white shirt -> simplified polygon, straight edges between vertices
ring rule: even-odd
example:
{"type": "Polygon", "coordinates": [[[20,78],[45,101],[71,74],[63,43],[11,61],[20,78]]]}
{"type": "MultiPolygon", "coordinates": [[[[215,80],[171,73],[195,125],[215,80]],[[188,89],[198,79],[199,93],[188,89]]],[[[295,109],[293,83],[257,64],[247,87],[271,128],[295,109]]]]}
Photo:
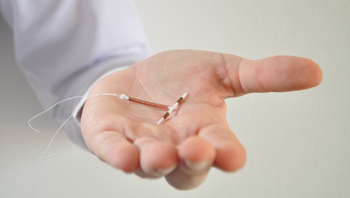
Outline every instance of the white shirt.
{"type": "MultiPolygon", "coordinates": [[[[134,3],[130,0],[0,0],[1,13],[6,21],[13,31],[16,62],[36,94],[42,106],[46,108],[63,99],[79,95],[86,95],[90,87],[100,78],[106,74],[120,70],[145,58],[149,55],[149,47],[134,3]]],[[[62,124],[79,106],[79,99],[63,103],[52,110],[50,114],[62,124]]],[[[86,148],[81,132],[79,124],[72,119],[65,126],[65,130],[70,138],[79,145],[86,148]]]]}

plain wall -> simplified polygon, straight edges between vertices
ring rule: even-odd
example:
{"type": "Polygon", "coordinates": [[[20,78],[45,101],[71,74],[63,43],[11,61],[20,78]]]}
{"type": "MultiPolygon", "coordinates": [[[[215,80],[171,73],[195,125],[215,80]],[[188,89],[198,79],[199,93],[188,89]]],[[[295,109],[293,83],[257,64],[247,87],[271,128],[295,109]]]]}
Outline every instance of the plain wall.
{"type": "Polygon", "coordinates": [[[59,134],[48,154],[58,153],[57,157],[42,161],[36,161],[47,145],[58,126],[54,120],[44,116],[32,123],[42,132],[38,135],[28,127],[27,122],[31,117],[42,110],[29,86],[15,64],[14,59],[11,31],[1,19],[0,24],[0,176],[0,197],[8,198],[17,197],[49,198],[74,197],[137,197],[144,198],[199,197],[203,198],[222,197],[259,197],[263,198],[280,197],[288,198],[301,197],[350,197],[350,27],[350,0],[264,0],[220,0],[166,0],[135,0],[154,54],[171,49],[193,49],[215,51],[229,53],[252,59],[257,59],[282,54],[307,57],[319,64],[323,71],[323,81],[319,87],[308,90],[285,93],[254,94],[227,100],[228,107],[227,118],[230,125],[247,150],[248,160],[244,168],[235,173],[226,173],[213,168],[206,182],[198,188],[190,191],[178,191],[169,186],[164,179],[154,180],[145,180],[132,175],[128,175],[112,168],[100,161],[94,156],[71,143],[63,132],[59,134]]]}

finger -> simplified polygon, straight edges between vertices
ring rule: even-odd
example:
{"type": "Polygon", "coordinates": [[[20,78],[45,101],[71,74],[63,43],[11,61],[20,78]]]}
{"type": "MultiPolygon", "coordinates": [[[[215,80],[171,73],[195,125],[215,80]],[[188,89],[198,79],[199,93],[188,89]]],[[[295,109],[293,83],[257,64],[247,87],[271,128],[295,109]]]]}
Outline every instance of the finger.
{"type": "Polygon", "coordinates": [[[173,186],[178,189],[190,189],[194,188],[198,186],[204,182],[206,177],[215,157],[215,150],[210,144],[203,140],[197,137],[191,137],[184,141],[178,148],[178,154],[181,161],[177,168],[173,172],[166,176],[167,182],[173,186]]]}
{"type": "Polygon", "coordinates": [[[319,85],[322,79],[322,72],[320,68],[316,63],[309,59],[299,57],[287,56],[276,56],[258,60],[250,60],[242,58],[237,58],[236,56],[225,54],[223,57],[231,84],[232,88],[237,96],[253,92],[277,92],[299,90],[310,88],[319,85]]]}
{"type": "Polygon", "coordinates": [[[136,146],[131,143],[121,134],[114,131],[105,131],[107,132],[100,133],[93,138],[89,147],[92,152],[103,161],[116,168],[124,171],[129,173],[133,172],[138,169],[139,163],[139,152],[136,146]]]}
{"type": "Polygon", "coordinates": [[[140,168],[138,171],[134,172],[141,177],[154,178],[161,177],[170,173],[176,168],[178,159],[177,152],[175,146],[169,143],[162,142],[150,137],[145,137],[137,140],[133,143],[140,149],[140,168]]]}
{"type": "Polygon", "coordinates": [[[245,163],[246,159],[246,153],[244,148],[238,140],[234,134],[228,127],[221,125],[211,125],[200,130],[198,136],[206,141],[211,144],[214,148],[216,153],[216,157],[214,161],[214,165],[219,168],[225,171],[235,171],[243,167],[245,163]]]}

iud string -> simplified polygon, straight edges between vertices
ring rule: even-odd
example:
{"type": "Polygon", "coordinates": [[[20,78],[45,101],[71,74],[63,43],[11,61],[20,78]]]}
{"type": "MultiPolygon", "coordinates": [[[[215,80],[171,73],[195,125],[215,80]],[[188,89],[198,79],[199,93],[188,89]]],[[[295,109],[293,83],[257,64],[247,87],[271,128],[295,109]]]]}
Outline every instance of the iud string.
{"type": "MultiPolygon", "coordinates": [[[[95,94],[88,97],[84,96],[76,96],[62,100],[56,103],[47,109],[32,117],[28,122],[29,127],[33,130],[39,133],[40,133],[39,130],[36,129],[30,124],[32,120],[47,112],[56,106],[64,102],[79,98],[86,98],[86,100],[89,98],[99,96],[104,96],[102,95],[109,96],[114,96],[119,97],[119,96],[115,94],[105,93],[101,93],[99,94],[95,94]]],[[[39,161],[42,160],[50,158],[55,156],[58,154],[54,154],[46,157],[43,157],[46,153],[49,148],[53,142],[58,133],[61,129],[69,120],[69,119],[73,117],[73,114],[72,114],[64,121],[55,133],[53,137],[43,153],[42,154],[38,159],[39,161]]]]}
{"type": "MultiPolygon", "coordinates": [[[[184,100],[187,95],[187,93],[186,93],[181,97],[179,98],[175,104],[171,107],[170,107],[166,105],[147,101],[131,97],[129,97],[124,94],[120,95],[108,93],[98,93],[100,94],[96,94],[88,96],[89,97],[83,96],[76,96],[62,100],[49,107],[49,108],[32,117],[28,122],[29,127],[33,130],[39,133],[41,133],[31,125],[31,121],[43,114],[47,112],[56,106],[64,102],[79,98],[86,98],[86,100],[92,97],[101,96],[113,96],[123,100],[125,99],[130,101],[133,102],[153,107],[160,108],[166,110],[168,110],[164,116],[158,121],[158,125],[162,123],[178,106],[184,100]]],[[[50,142],[43,153],[42,154],[38,159],[39,161],[42,160],[50,158],[55,156],[58,154],[54,154],[46,157],[42,157],[46,154],[47,151],[50,147],[58,133],[62,128],[69,120],[74,115],[70,115],[61,125],[57,130],[54,135],[50,142]]]]}

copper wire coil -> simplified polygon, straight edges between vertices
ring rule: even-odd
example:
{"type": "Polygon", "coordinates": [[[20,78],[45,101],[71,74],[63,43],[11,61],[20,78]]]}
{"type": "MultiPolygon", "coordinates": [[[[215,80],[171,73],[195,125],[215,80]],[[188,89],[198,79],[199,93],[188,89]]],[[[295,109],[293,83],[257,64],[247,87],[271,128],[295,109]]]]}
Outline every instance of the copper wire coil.
{"type": "Polygon", "coordinates": [[[157,103],[153,103],[153,102],[146,101],[131,97],[129,97],[129,101],[131,101],[142,104],[155,107],[157,108],[166,109],[164,110],[169,110],[168,106],[166,105],[161,104],[157,103]]]}

